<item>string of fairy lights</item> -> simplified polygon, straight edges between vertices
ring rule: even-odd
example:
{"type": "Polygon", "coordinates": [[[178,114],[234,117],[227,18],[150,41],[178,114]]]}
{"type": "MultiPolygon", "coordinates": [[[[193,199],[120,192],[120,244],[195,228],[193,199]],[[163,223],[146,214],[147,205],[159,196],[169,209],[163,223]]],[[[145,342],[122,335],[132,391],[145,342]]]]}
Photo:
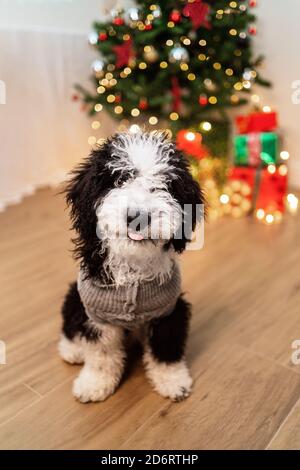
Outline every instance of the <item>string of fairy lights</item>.
{"type": "MultiPolygon", "coordinates": [[[[272,111],[270,106],[262,104],[262,98],[253,90],[257,75],[257,71],[250,68],[244,70],[240,79],[236,79],[236,72],[233,65],[224,67],[221,62],[211,60],[209,45],[205,38],[196,38],[196,32],[192,30],[190,35],[182,35],[175,39],[173,36],[164,40],[168,53],[162,60],[158,51],[152,44],[144,44],[142,53],[138,57],[129,53],[128,61],[120,67],[111,61],[107,62],[104,57],[99,58],[92,63],[92,69],[97,82],[97,94],[101,99],[93,105],[93,111],[96,116],[91,123],[92,131],[98,131],[101,127],[101,122],[98,116],[103,110],[108,109],[120,120],[118,130],[128,130],[133,133],[140,131],[140,122],[154,128],[160,125],[162,118],[171,137],[171,124],[181,119],[180,109],[170,109],[167,115],[162,116],[149,112],[149,105],[147,97],[140,96],[137,104],[129,110],[125,109],[121,94],[118,88],[119,81],[124,81],[133,74],[135,70],[148,72],[153,64],[157,64],[162,71],[176,65],[180,73],[184,73],[187,81],[194,82],[197,77],[190,62],[191,56],[189,46],[195,46],[195,40],[199,49],[197,56],[198,62],[207,64],[217,73],[222,73],[224,78],[224,86],[232,89],[230,100],[231,104],[236,105],[240,103],[240,93],[247,92],[254,108],[267,113],[272,111]]],[[[141,11],[138,7],[132,7],[125,11],[117,9],[110,11],[112,21],[104,31],[92,31],[88,37],[90,45],[95,46],[104,41],[117,35],[119,26],[128,25],[132,30],[145,31],[153,29],[154,21],[161,18],[162,12],[159,5],[152,4],[146,17],[142,18],[141,11]]],[[[222,192],[217,196],[220,204],[220,211],[225,214],[230,212],[233,216],[238,217],[249,211],[249,201],[247,197],[249,190],[246,183],[240,184],[235,180],[233,189],[229,184],[225,185],[222,192]]],[[[218,96],[216,83],[210,78],[204,78],[203,83],[205,92],[199,94],[197,99],[200,107],[213,107],[218,104],[218,96]]],[[[228,1],[228,8],[218,9],[215,13],[215,19],[222,21],[226,15],[230,15],[238,10],[242,12],[257,5],[256,0],[249,0],[244,2],[228,1]]],[[[268,164],[267,171],[271,174],[277,172],[284,177],[288,172],[287,164],[290,156],[286,149],[280,152],[280,165],[268,164]]],[[[266,212],[262,209],[258,209],[255,214],[257,219],[269,225],[279,223],[282,217],[282,213],[278,211],[271,213],[266,212]]],[[[255,24],[251,24],[247,30],[239,30],[233,26],[228,29],[229,36],[247,40],[248,35],[255,35],[257,31],[255,24]]],[[[173,9],[165,26],[171,32],[181,20],[182,12],[173,9]]],[[[290,213],[296,213],[299,205],[298,197],[290,192],[286,198],[286,206],[290,213]]],[[[206,119],[198,124],[199,131],[205,133],[210,132],[213,127],[213,123],[206,119]]],[[[88,137],[88,144],[92,146],[103,141],[93,134],[88,137]]],[[[122,35],[123,44],[129,47],[132,37],[129,32],[122,35]]],[[[194,131],[187,130],[185,137],[188,141],[193,141],[196,135],[194,131]]],[[[238,58],[242,55],[242,50],[237,47],[233,55],[238,58]]],[[[196,0],[187,0],[187,3],[192,3],[196,0]]]]}
{"type": "MultiPolygon", "coordinates": [[[[186,72],[185,78],[192,82],[197,80],[197,76],[190,68],[190,58],[189,46],[198,44],[199,48],[198,61],[209,64],[217,72],[221,72],[229,79],[234,80],[235,72],[232,67],[223,68],[222,63],[213,60],[209,53],[210,49],[206,39],[202,38],[198,39],[195,29],[189,33],[189,37],[185,35],[166,39],[165,43],[169,51],[167,59],[159,61],[160,57],[158,52],[152,44],[146,44],[143,48],[143,58],[130,57],[126,66],[119,68],[112,62],[107,63],[104,57],[99,58],[93,62],[92,67],[95,76],[98,80],[97,94],[101,97],[101,103],[94,104],[94,112],[98,113],[108,107],[121,121],[120,126],[121,130],[129,125],[128,119],[133,120],[142,118],[151,126],[156,126],[162,117],[172,123],[177,121],[182,117],[179,110],[170,110],[167,116],[163,116],[149,113],[147,97],[141,97],[138,104],[130,109],[129,113],[123,108],[121,95],[118,91],[118,80],[125,80],[137,69],[147,71],[151,64],[159,62],[159,68],[164,69],[176,64],[181,72],[186,72]]],[[[112,21],[104,31],[92,31],[89,36],[89,42],[92,46],[96,46],[108,39],[118,35],[118,26],[127,25],[133,30],[143,31],[153,29],[156,20],[161,18],[162,12],[159,5],[151,4],[146,18],[142,17],[141,10],[137,7],[132,7],[125,11],[115,9],[110,12],[112,21]]],[[[231,104],[238,104],[240,100],[238,93],[250,89],[257,76],[256,70],[245,69],[242,80],[226,82],[226,86],[232,87],[233,92],[230,98],[231,104]]],[[[206,92],[199,95],[198,100],[200,107],[213,107],[218,104],[218,97],[215,92],[216,84],[209,78],[205,78],[203,82],[206,92]]],[[[256,0],[250,0],[246,2],[228,1],[228,8],[218,9],[215,13],[215,19],[222,21],[225,15],[230,15],[237,10],[244,12],[247,8],[256,6],[256,0]]],[[[256,25],[251,25],[246,31],[239,31],[233,27],[229,28],[228,35],[233,37],[237,36],[243,41],[250,35],[256,34],[256,25]]],[[[170,14],[165,26],[171,31],[182,20],[182,12],[174,8],[170,14]]],[[[92,129],[97,130],[102,125],[98,119],[92,122],[92,129]]],[[[125,33],[122,38],[124,42],[130,42],[132,38],[130,33],[125,33]]],[[[96,136],[90,136],[88,144],[93,145],[97,142],[96,136]]],[[[237,47],[233,54],[237,57],[242,56],[242,51],[237,47]]],[[[196,0],[187,0],[187,3],[192,3],[196,0]]]]}

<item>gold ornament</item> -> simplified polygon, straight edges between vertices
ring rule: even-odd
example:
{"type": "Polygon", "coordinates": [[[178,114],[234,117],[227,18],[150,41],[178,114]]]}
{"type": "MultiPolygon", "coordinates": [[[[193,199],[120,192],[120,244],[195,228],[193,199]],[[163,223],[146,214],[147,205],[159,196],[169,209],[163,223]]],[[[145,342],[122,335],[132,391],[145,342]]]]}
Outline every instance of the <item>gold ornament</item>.
{"type": "Polygon", "coordinates": [[[144,51],[144,55],[143,53],[144,58],[148,63],[152,63],[156,62],[159,58],[159,54],[156,49],[152,46],[145,46],[144,51]]]}
{"type": "Polygon", "coordinates": [[[223,210],[224,214],[232,215],[235,218],[239,218],[246,215],[251,211],[252,205],[251,201],[249,198],[251,194],[251,189],[249,185],[238,180],[232,180],[227,183],[223,188],[223,192],[220,197],[220,201],[223,206],[223,210]]]}

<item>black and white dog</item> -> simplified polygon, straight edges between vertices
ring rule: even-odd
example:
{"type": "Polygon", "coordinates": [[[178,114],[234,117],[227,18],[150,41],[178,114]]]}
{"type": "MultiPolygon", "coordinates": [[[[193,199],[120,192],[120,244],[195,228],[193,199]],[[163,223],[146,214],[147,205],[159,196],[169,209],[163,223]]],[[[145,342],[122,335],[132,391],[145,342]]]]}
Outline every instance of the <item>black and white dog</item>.
{"type": "Polygon", "coordinates": [[[59,346],[60,356],[69,363],[85,363],[73,386],[73,395],[82,402],[103,401],[115,391],[122,377],[126,358],[125,340],[132,331],[142,340],[146,374],[155,390],[163,396],[176,401],[186,398],[191,392],[192,380],[185,361],[184,354],[190,315],[190,305],[183,299],[180,289],[180,273],[176,257],[184,250],[201,215],[204,201],[200,188],[190,175],[187,162],[163,132],[146,132],[116,134],[90,155],[74,172],[67,188],[67,202],[70,206],[73,226],[78,236],[74,241],[76,257],[80,260],[80,271],[77,283],[72,284],[66,296],[62,310],[63,320],[63,331],[59,346]]]}

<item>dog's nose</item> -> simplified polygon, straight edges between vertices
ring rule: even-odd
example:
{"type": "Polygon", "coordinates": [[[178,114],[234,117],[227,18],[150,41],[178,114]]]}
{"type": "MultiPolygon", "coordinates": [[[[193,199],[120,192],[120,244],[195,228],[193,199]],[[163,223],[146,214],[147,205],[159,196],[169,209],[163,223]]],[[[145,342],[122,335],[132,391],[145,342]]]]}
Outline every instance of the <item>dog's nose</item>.
{"type": "Polygon", "coordinates": [[[130,211],[130,213],[127,213],[127,225],[131,224],[134,221],[138,218],[139,218],[140,214],[140,211],[130,211]]]}
{"type": "Polygon", "coordinates": [[[151,221],[151,216],[150,212],[143,210],[138,210],[134,211],[130,211],[127,215],[127,223],[128,227],[130,225],[133,230],[138,231],[144,230],[150,223],[151,221]]]}

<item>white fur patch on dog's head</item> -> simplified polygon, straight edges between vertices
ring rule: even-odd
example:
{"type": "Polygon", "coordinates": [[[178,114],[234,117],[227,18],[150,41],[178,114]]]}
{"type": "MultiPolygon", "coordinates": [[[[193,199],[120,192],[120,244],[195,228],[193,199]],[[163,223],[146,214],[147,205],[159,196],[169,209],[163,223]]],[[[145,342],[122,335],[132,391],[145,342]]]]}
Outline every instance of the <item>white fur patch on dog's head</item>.
{"type": "Polygon", "coordinates": [[[148,179],[158,177],[158,179],[167,178],[172,170],[172,166],[170,166],[170,156],[174,154],[175,150],[174,144],[170,141],[166,139],[165,133],[156,131],[148,133],[139,132],[137,133],[126,133],[118,134],[116,139],[112,140],[111,147],[112,149],[111,160],[108,164],[112,171],[126,171],[133,175],[137,173],[138,175],[148,179]]]}

